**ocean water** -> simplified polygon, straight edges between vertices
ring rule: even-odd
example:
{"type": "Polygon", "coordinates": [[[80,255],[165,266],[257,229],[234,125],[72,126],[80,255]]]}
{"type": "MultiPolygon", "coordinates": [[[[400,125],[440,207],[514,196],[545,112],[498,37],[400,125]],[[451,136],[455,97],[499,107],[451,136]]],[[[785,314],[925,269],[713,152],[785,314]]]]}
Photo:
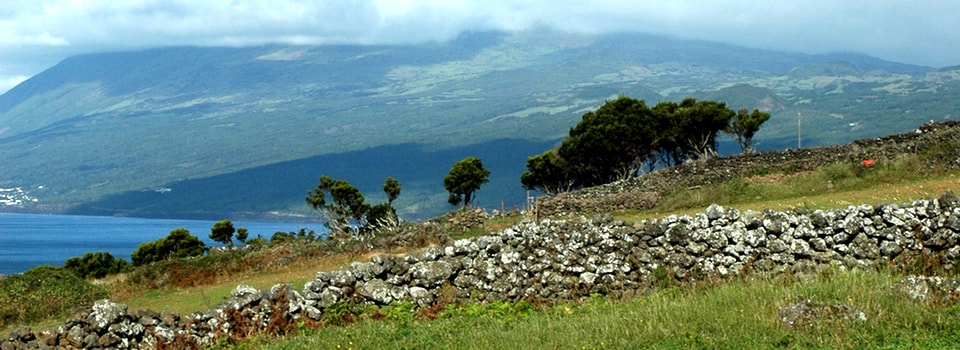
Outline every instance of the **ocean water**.
{"type": "MultiPolygon", "coordinates": [[[[175,228],[185,228],[210,246],[223,245],[209,239],[210,229],[215,221],[155,219],[85,216],[5,213],[0,213],[0,275],[19,273],[40,265],[62,266],[68,258],[79,257],[88,252],[106,251],[130,261],[130,254],[142,243],[162,238],[175,228]]],[[[324,230],[321,223],[286,223],[233,221],[235,227],[248,228],[250,240],[260,235],[268,239],[276,232],[296,232],[303,228],[320,232],[324,230]]]]}

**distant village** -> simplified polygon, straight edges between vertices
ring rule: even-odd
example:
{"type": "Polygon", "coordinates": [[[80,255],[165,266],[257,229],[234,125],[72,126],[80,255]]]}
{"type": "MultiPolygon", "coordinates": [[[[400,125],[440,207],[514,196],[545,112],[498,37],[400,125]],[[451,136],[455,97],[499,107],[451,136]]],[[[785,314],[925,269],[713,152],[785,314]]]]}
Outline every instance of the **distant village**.
{"type": "Polygon", "coordinates": [[[10,207],[14,206],[18,207],[23,206],[29,203],[36,203],[38,199],[30,196],[29,194],[20,187],[15,187],[13,188],[0,188],[0,206],[10,207]]]}

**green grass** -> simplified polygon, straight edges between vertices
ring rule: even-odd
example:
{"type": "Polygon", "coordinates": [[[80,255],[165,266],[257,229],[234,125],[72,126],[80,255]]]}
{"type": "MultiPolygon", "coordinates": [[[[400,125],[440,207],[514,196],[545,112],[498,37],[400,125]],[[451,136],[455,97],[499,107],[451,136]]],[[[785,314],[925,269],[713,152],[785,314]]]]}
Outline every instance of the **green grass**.
{"type": "Polygon", "coordinates": [[[621,300],[597,296],[581,304],[562,302],[552,305],[531,306],[525,303],[496,303],[485,306],[458,305],[447,309],[457,310],[432,321],[411,316],[380,320],[361,316],[358,322],[345,327],[327,327],[314,330],[305,329],[298,335],[282,338],[262,338],[232,347],[239,349],[280,349],[303,348],[346,349],[410,349],[417,348],[496,349],[534,348],[595,349],[656,348],[670,349],[703,348],[826,348],[843,349],[866,348],[954,348],[960,341],[960,306],[910,301],[893,286],[899,278],[885,273],[829,270],[819,275],[760,278],[666,288],[636,298],[621,300]],[[805,328],[791,329],[779,322],[779,309],[800,299],[809,299],[818,304],[848,304],[864,312],[868,320],[859,321],[842,318],[822,319],[805,328]]]}
{"type": "Polygon", "coordinates": [[[76,312],[92,305],[94,301],[109,297],[106,290],[78,277],[66,270],[45,265],[31,269],[21,274],[0,278],[0,329],[23,323],[39,322],[54,317],[76,312]]]}
{"type": "MultiPolygon", "coordinates": [[[[461,300],[435,313],[438,319],[427,319],[405,305],[365,311],[354,324],[316,329],[303,325],[300,335],[284,338],[261,336],[236,348],[424,348],[597,348],[860,348],[947,348],[960,341],[960,305],[920,303],[907,300],[890,288],[899,278],[887,272],[854,272],[828,271],[816,276],[761,278],[692,285],[657,283],[661,288],[632,299],[619,300],[599,297],[582,304],[561,301],[552,306],[502,302],[484,305],[461,300]],[[822,304],[846,302],[866,312],[869,319],[864,323],[830,319],[801,330],[789,330],[777,321],[777,308],[805,297],[822,304]]],[[[0,278],[0,313],[8,322],[0,324],[0,334],[8,333],[14,325],[26,324],[38,329],[49,328],[75,311],[55,308],[50,303],[75,306],[80,297],[108,291],[111,298],[135,309],[165,310],[185,313],[210,309],[227,297],[237,284],[248,284],[263,289],[284,281],[298,289],[317,272],[343,268],[351,261],[364,261],[377,254],[403,254],[423,247],[409,247],[404,250],[357,251],[344,246],[331,251],[332,247],[312,246],[271,250],[250,254],[226,254],[187,261],[160,263],[101,283],[99,288],[65,273],[48,283],[24,289],[26,279],[0,278]],[[16,304],[44,305],[51,313],[12,314],[16,304]]],[[[618,218],[633,221],[673,214],[694,214],[713,202],[746,210],[806,208],[827,209],[863,204],[908,202],[918,198],[930,198],[960,187],[960,171],[941,171],[925,155],[913,155],[879,162],[874,168],[862,168],[855,164],[835,164],[815,171],[785,175],[775,173],[666,195],[662,204],[653,210],[615,213],[618,218]]],[[[474,237],[512,226],[522,218],[517,216],[487,220],[483,227],[462,232],[447,232],[455,239],[474,237]]]]}
{"type": "MultiPolygon", "coordinates": [[[[916,302],[908,299],[892,287],[899,279],[897,273],[827,270],[817,275],[738,279],[695,285],[660,284],[661,288],[643,296],[621,300],[598,296],[583,304],[561,301],[557,305],[513,308],[523,311],[502,312],[511,303],[463,304],[453,307],[454,312],[441,313],[440,319],[428,320],[413,316],[381,320],[377,317],[360,316],[358,322],[349,326],[306,329],[299,335],[283,338],[260,338],[234,347],[273,349],[300,348],[462,348],[466,349],[561,348],[591,349],[648,348],[924,348],[953,348],[960,340],[960,304],[935,302],[916,302]],[[846,304],[863,311],[869,319],[865,322],[842,319],[823,319],[801,329],[789,329],[779,320],[778,309],[802,299],[809,299],[821,305],[846,304]]],[[[863,168],[856,164],[836,164],[811,172],[746,179],[696,189],[700,194],[676,193],[667,197],[663,206],[650,211],[618,213],[618,217],[632,220],[674,213],[697,213],[712,202],[747,209],[828,209],[868,203],[905,202],[924,197],[929,198],[960,187],[960,173],[942,171],[920,166],[926,157],[914,155],[882,162],[871,168],[863,168]]],[[[501,220],[497,225],[487,224],[492,229],[513,221],[501,220]]],[[[476,229],[463,236],[483,234],[476,229]]]]}
{"type": "Polygon", "coordinates": [[[921,155],[906,155],[896,159],[878,161],[874,166],[867,168],[857,163],[836,163],[813,171],[789,174],[774,173],[746,178],[740,178],[719,184],[688,189],[677,189],[666,194],[656,208],[648,211],[634,212],[634,216],[657,216],[669,213],[695,213],[712,204],[730,205],[738,207],[760,209],[784,209],[798,207],[810,209],[830,209],[862,204],[899,203],[925,197],[936,197],[945,191],[960,188],[960,182],[956,181],[960,173],[955,170],[950,172],[930,166],[930,164],[942,164],[931,158],[939,155],[921,155]],[[924,184],[930,185],[924,190],[924,184]]]}

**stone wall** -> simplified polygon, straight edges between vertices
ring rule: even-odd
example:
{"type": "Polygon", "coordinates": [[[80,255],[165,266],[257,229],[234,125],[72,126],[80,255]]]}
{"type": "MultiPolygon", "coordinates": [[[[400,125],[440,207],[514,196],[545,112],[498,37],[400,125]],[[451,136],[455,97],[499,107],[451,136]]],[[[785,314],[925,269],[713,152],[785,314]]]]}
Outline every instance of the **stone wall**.
{"type": "Polygon", "coordinates": [[[446,293],[487,301],[531,299],[576,299],[595,293],[618,295],[648,288],[654,276],[687,280],[718,278],[749,273],[760,274],[813,270],[829,266],[871,269],[913,263],[920,259],[934,261],[948,272],[953,270],[960,254],[960,197],[948,192],[938,199],[920,200],[905,205],[853,206],[840,210],[743,212],[714,205],[696,216],[670,216],[663,219],[632,223],[614,220],[609,216],[563,220],[527,221],[491,235],[459,240],[447,246],[429,248],[420,254],[374,256],[369,262],[353,262],[348,269],[319,273],[300,292],[281,284],[266,292],[240,285],[217,310],[185,316],[168,313],[128,312],[123,305],[101,300],[88,312],[70,320],[57,329],[34,333],[28,329],[18,329],[0,344],[0,350],[59,346],[63,348],[156,348],[158,343],[212,345],[221,337],[243,338],[255,332],[282,330],[301,319],[321,320],[324,310],[342,302],[383,305],[406,300],[425,308],[446,293]]]}

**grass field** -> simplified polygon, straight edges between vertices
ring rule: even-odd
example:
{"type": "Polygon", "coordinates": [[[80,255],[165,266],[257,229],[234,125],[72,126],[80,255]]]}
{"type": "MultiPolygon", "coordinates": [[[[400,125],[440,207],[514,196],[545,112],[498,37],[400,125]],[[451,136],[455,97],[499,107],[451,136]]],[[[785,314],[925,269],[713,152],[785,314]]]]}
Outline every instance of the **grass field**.
{"type": "MultiPolygon", "coordinates": [[[[810,275],[753,276],[688,284],[666,281],[657,289],[640,291],[635,297],[621,300],[597,295],[582,303],[567,301],[535,305],[524,302],[505,302],[478,304],[465,300],[452,300],[431,310],[417,310],[407,303],[381,308],[357,308],[345,311],[355,315],[350,322],[328,322],[328,326],[316,328],[304,323],[297,335],[282,337],[262,335],[240,344],[222,344],[222,348],[253,349],[323,348],[332,349],[433,348],[568,348],[572,349],[681,348],[953,348],[960,343],[960,306],[952,300],[912,301],[895,287],[902,276],[890,271],[846,271],[833,269],[810,275]],[[843,318],[824,318],[799,328],[786,327],[777,310],[805,298],[822,305],[846,304],[864,312],[866,321],[843,318]]],[[[905,158],[868,171],[843,164],[811,172],[787,175],[773,174],[667,195],[658,209],[614,213],[619,219],[634,220],[700,212],[712,202],[744,210],[807,208],[826,209],[865,204],[908,202],[960,189],[960,171],[914,171],[917,159],[905,158]]],[[[298,290],[318,272],[344,268],[352,261],[365,261],[377,253],[404,254],[404,250],[310,254],[276,268],[253,268],[238,260],[237,272],[213,274],[194,286],[147,288],[122,275],[95,282],[106,289],[113,300],[126,304],[132,309],[152,309],[186,313],[213,308],[240,283],[266,289],[276,283],[288,283],[298,290]]],[[[61,315],[28,323],[36,329],[55,327],[65,316],[61,315]]],[[[519,217],[488,221],[487,231],[510,227],[519,217]]],[[[483,229],[464,232],[456,238],[484,234],[483,229]]],[[[14,326],[7,324],[0,334],[7,334],[14,326]]]]}
{"type": "Polygon", "coordinates": [[[910,301],[894,287],[898,278],[884,273],[829,270],[818,275],[734,280],[664,288],[636,298],[621,300],[597,297],[583,303],[558,303],[553,305],[493,304],[485,306],[459,305],[448,307],[448,314],[434,320],[420,319],[411,311],[382,321],[366,317],[348,326],[307,330],[295,336],[284,338],[262,338],[222,348],[251,349],[408,349],[431,348],[446,349],[629,349],[633,348],[702,349],[828,348],[841,349],[880,348],[896,349],[911,348],[922,349],[955,348],[960,341],[960,307],[941,304],[910,301]],[[784,326],[779,317],[779,309],[801,299],[809,299],[815,303],[851,305],[864,312],[866,321],[840,317],[823,319],[795,329],[784,326]]]}

